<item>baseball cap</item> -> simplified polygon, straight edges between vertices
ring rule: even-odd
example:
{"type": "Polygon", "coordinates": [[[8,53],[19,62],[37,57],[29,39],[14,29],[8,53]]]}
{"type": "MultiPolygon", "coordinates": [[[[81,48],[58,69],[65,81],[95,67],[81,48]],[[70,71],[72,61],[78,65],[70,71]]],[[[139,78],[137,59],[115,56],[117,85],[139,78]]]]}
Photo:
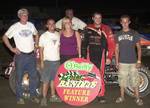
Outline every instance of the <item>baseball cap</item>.
{"type": "Polygon", "coordinates": [[[17,13],[19,18],[20,15],[28,15],[29,13],[27,9],[23,8],[19,9],[17,13]]]}

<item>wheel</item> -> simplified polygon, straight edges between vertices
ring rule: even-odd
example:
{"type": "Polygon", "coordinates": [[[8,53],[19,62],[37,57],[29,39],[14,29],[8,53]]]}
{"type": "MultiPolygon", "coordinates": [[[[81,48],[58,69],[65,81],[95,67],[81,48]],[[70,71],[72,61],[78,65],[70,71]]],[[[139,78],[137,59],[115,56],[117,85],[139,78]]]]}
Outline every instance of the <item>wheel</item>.
{"type": "MultiPolygon", "coordinates": [[[[23,95],[26,99],[27,98],[30,96],[29,93],[29,77],[27,73],[25,73],[23,77],[22,85],[23,91],[24,89],[23,95]]],[[[16,95],[16,71],[13,69],[9,77],[9,84],[10,88],[15,95],[16,95]]],[[[38,97],[41,93],[40,90],[41,92],[40,87],[40,81],[39,74],[37,80],[38,85],[36,90],[38,97]]]]}
{"type": "MultiPolygon", "coordinates": [[[[150,72],[147,68],[143,67],[142,67],[138,70],[140,79],[139,91],[140,97],[144,97],[148,95],[150,92],[150,72]]],[[[134,97],[134,92],[133,88],[129,85],[128,86],[125,90],[126,94],[128,94],[130,96],[134,97]]]]}
{"type": "Polygon", "coordinates": [[[12,70],[9,77],[9,84],[10,88],[15,95],[16,93],[16,73],[14,69],[12,69],[12,70]]]}

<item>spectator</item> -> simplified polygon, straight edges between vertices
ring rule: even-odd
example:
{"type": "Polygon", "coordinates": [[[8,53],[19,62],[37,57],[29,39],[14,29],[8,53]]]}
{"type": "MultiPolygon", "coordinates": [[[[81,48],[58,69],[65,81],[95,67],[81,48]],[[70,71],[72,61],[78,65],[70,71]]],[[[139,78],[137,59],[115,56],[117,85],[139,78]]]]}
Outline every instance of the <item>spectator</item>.
{"type": "MultiPolygon", "coordinates": [[[[74,14],[73,9],[66,9],[65,13],[65,17],[71,18],[70,19],[72,23],[72,28],[75,30],[83,30],[85,28],[86,24],[78,18],[74,16],[74,14]]],[[[58,21],[57,20],[56,27],[56,28],[61,29],[62,29],[62,22],[63,18],[61,19],[58,21]]]]}

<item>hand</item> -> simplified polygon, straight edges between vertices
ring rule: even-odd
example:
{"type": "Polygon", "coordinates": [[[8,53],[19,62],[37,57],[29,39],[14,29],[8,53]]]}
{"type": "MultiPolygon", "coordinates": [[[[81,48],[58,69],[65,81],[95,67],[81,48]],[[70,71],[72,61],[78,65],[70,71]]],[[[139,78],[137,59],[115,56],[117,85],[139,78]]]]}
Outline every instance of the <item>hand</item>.
{"type": "Polygon", "coordinates": [[[106,60],[106,65],[110,65],[111,61],[108,57],[106,60]]]}
{"type": "Polygon", "coordinates": [[[78,57],[81,58],[82,58],[80,54],[78,57]]]}
{"type": "Polygon", "coordinates": [[[119,69],[119,63],[116,63],[116,68],[119,69]]]}
{"type": "Polygon", "coordinates": [[[34,51],[38,50],[39,47],[36,43],[34,46],[34,51]]]}
{"type": "Polygon", "coordinates": [[[21,53],[19,49],[17,48],[12,48],[11,51],[17,55],[19,55],[21,53]]]}
{"type": "Polygon", "coordinates": [[[136,68],[140,68],[141,67],[141,63],[137,63],[136,66],[136,68]]]}
{"type": "Polygon", "coordinates": [[[35,48],[39,48],[38,44],[35,44],[35,48]]]}

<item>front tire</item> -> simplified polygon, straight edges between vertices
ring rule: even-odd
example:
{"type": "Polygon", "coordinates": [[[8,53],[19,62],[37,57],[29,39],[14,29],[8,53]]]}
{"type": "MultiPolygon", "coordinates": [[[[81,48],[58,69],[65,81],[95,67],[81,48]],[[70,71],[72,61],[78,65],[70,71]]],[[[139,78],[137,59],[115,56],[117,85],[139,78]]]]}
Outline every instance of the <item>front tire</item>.
{"type": "MultiPolygon", "coordinates": [[[[24,89],[23,95],[26,99],[27,98],[30,96],[29,93],[29,78],[27,73],[25,73],[23,77],[22,85],[23,91],[24,89]]],[[[16,95],[16,71],[13,69],[9,77],[9,85],[12,92],[16,95]]],[[[37,79],[38,81],[37,80],[38,85],[36,91],[38,96],[39,95],[40,95],[41,92],[39,92],[40,90],[40,86],[39,88],[40,84],[40,79],[39,74],[37,79]]]]}
{"type": "Polygon", "coordinates": [[[9,77],[9,85],[12,92],[16,95],[16,73],[14,69],[12,69],[12,70],[9,77]]]}

